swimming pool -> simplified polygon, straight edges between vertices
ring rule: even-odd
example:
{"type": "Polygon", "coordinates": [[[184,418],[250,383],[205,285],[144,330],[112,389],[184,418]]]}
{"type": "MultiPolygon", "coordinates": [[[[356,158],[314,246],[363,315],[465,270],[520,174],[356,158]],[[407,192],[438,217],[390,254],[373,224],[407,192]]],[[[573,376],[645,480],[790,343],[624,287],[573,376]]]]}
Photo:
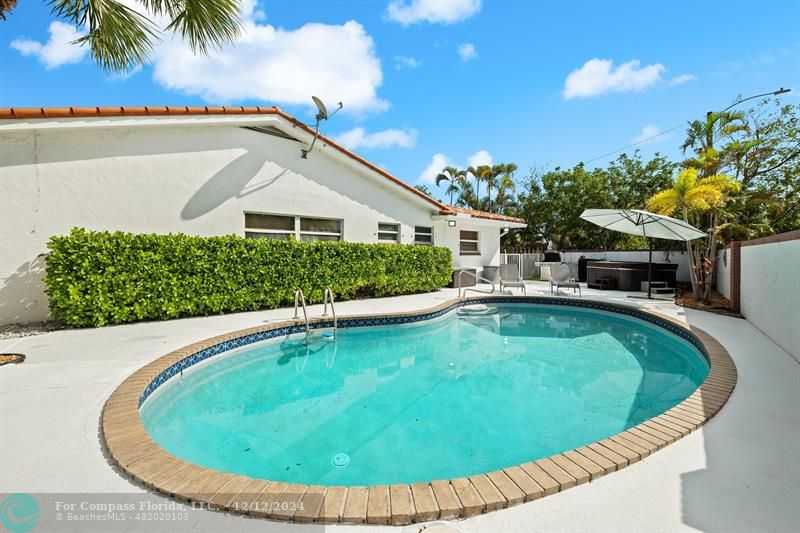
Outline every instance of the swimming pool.
{"type": "Polygon", "coordinates": [[[141,420],[152,439],[172,455],[202,467],[257,478],[311,485],[384,485],[466,477],[508,467],[578,448],[624,431],[681,403],[707,378],[710,364],[690,337],[633,314],[595,308],[495,300],[488,302],[497,312],[478,316],[460,317],[454,306],[410,323],[349,327],[342,319],[335,342],[315,337],[307,347],[302,335],[282,335],[207,358],[161,380],[142,395],[141,420]]]}

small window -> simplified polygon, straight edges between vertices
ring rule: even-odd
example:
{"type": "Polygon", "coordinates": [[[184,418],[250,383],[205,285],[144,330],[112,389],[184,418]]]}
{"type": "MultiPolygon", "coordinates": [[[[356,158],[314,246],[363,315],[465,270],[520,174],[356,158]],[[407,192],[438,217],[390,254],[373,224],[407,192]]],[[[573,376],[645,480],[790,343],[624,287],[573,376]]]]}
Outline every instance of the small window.
{"type": "Polygon", "coordinates": [[[285,240],[293,238],[304,241],[314,241],[318,240],[331,241],[340,241],[342,236],[342,221],[337,219],[308,218],[290,215],[281,215],[245,213],[245,238],[263,238],[285,240]]]}
{"type": "Polygon", "coordinates": [[[392,223],[378,223],[378,240],[382,242],[389,242],[400,243],[400,225],[392,223]]]}
{"type": "Polygon", "coordinates": [[[480,255],[479,244],[479,231],[461,230],[460,233],[460,255],[480,255]]]}
{"type": "Polygon", "coordinates": [[[421,245],[433,245],[433,227],[415,226],[415,233],[414,244],[421,245]]]}

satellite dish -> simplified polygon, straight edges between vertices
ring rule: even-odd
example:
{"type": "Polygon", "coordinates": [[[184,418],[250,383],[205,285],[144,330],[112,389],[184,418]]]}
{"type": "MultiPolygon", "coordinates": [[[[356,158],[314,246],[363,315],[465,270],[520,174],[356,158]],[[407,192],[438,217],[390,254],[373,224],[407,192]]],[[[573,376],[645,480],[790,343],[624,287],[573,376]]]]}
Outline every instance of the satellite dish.
{"type": "Polygon", "coordinates": [[[317,107],[319,112],[317,117],[318,119],[327,120],[328,116],[327,110],[323,102],[316,96],[312,96],[312,99],[317,107]]]}
{"type": "Polygon", "coordinates": [[[336,111],[329,115],[326,107],[322,101],[317,96],[312,96],[312,99],[318,110],[316,117],[316,121],[314,138],[308,149],[301,149],[301,157],[306,160],[308,155],[311,152],[319,134],[320,124],[321,120],[327,120],[343,108],[343,103],[339,102],[336,111]]]}

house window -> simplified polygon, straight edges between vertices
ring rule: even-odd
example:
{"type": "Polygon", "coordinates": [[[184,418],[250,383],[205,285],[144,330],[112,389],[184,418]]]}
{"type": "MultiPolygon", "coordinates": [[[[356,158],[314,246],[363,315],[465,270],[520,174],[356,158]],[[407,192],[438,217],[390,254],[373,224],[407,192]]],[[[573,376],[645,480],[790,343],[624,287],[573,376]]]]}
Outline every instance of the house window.
{"type": "Polygon", "coordinates": [[[460,255],[480,255],[479,246],[479,231],[464,230],[460,230],[460,255]]]}
{"type": "Polygon", "coordinates": [[[433,245],[433,227],[415,226],[415,231],[414,244],[421,245],[433,245]]]}
{"type": "Polygon", "coordinates": [[[378,223],[378,240],[381,242],[387,242],[400,243],[400,225],[393,223],[378,223]]]}
{"type": "Polygon", "coordinates": [[[265,238],[285,240],[293,238],[297,240],[308,241],[322,240],[327,241],[339,241],[342,237],[342,221],[335,219],[310,218],[297,216],[245,213],[245,237],[250,238],[265,238]]]}

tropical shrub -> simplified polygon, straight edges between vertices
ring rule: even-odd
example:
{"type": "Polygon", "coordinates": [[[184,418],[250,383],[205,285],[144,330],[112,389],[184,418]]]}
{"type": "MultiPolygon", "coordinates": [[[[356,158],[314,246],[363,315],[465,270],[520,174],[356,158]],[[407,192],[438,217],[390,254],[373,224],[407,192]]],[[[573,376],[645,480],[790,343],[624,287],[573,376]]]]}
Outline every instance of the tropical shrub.
{"type": "Polygon", "coordinates": [[[75,228],[67,236],[55,236],[50,239],[45,282],[52,316],[74,326],[92,326],[274,308],[293,303],[294,289],[302,288],[309,302],[322,302],[324,287],[330,287],[339,300],[371,296],[377,297],[433,291],[447,284],[452,276],[451,250],[442,247],[336,242],[305,242],[242,238],[236,236],[204,237],[179,234],[135,234],[119,232],[96,232],[75,228]]]}

